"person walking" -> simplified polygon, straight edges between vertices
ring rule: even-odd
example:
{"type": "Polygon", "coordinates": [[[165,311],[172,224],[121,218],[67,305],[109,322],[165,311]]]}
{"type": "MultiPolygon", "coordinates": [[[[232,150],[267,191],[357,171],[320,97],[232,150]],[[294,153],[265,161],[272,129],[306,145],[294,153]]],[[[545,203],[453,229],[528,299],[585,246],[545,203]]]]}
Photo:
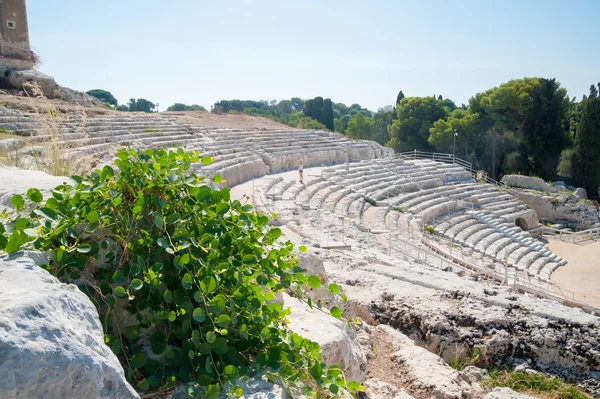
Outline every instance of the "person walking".
{"type": "Polygon", "coordinates": [[[300,160],[298,162],[298,170],[300,179],[299,182],[302,183],[303,183],[303,162],[304,161],[300,160]]]}

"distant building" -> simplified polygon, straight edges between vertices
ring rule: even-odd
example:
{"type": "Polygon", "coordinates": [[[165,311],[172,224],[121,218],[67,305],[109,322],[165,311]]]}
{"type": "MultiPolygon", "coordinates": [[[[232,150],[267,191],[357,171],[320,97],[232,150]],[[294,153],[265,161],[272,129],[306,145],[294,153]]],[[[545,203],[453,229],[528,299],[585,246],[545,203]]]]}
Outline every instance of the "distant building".
{"type": "Polygon", "coordinates": [[[394,110],[394,106],[392,105],[388,105],[384,106],[378,109],[378,112],[386,111],[390,111],[390,112],[394,110]]]}
{"type": "Polygon", "coordinates": [[[30,48],[26,4],[26,0],[0,0],[0,66],[11,68],[30,68],[37,63],[37,58],[30,48]]]}

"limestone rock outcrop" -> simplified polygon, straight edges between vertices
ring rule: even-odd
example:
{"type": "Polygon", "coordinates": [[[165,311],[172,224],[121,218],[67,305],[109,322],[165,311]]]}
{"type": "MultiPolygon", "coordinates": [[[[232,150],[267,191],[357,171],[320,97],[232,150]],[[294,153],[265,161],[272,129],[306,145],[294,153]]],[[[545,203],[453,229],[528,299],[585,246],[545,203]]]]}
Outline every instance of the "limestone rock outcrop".
{"type": "Polygon", "coordinates": [[[552,223],[558,223],[578,230],[591,228],[600,221],[596,207],[588,201],[578,196],[570,194],[564,191],[553,194],[547,194],[532,190],[517,189],[512,192],[522,201],[535,210],[540,221],[548,221],[552,223]]]}
{"type": "Polygon", "coordinates": [[[483,399],[534,399],[533,397],[526,395],[518,393],[508,388],[495,388],[493,392],[488,393],[483,399]]]}
{"type": "Polygon", "coordinates": [[[44,74],[34,69],[27,69],[23,70],[8,70],[3,74],[11,88],[18,90],[23,90],[33,97],[41,94],[47,98],[55,98],[60,96],[59,88],[55,80],[50,76],[44,74]],[[39,87],[40,93],[36,92],[39,87]]]}
{"type": "Polygon", "coordinates": [[[411,382],[411,387],[413,391],[428,393],[431,398],[448,399],[457,399],[474,397],[474,389],[457,371],[453,369],[440,358],[426,349],[418,346],[412,340],[393,328],[385,325],[378,325],[377,330],[381,333],[386,334],[393,348],[394,352],[390,354],[391,359],[408,373],[407,377],[411,382]]]}
{"type": "Polygon", "coordinates": [[[356,341],[356,332],[342,321],[315,309],[311,309],[296,299],[284,293],[283,298],[283,308],[291,308],[289,328],[298,334],[319,344],[322,351],[321,355],[324,362],[328,365],[338,364],[348,380],[354,380],[360,383],[364,381],[367,374],[367,360],[360,346],[356,341]]]}
{"type": "Polygon", "coordinates": [[[21,398],[41,398],[48,399],[79,398],[132,399],[140,397],[125,379],[124,372],[117,358],[105,344],[102,329],[96,309],[86,296],[76,286],[64,284],[39,267],[30,258],[0,258],[0,376],[0,397],[4,399],[21,398]]]}
{"type": "Polygon", "coordinates": [[[518,175],[505,175],[500,181],[510,187],[513,187],[536,190],[544,192],[547,191],[556,193],[557,189],[540,178],[518,175]]]}
{"type": "Polygon", "coordinates": [[[4,167],[0,166],[0,209],[10,206],[10,201],[13,195],[19,194],[25,197],[28,189],[33,188],[38,188],[44,195],[44,199],[48,198],[50,192],[57,186],[65,182],[72,184],[71,178],[61,176],[53,176],[41,171],[25,170],[9,167],[4,167]]]}
{"type": "Polygon", "coordinates": [[[414,399],[414,397],[409,394],[404,390],[382,381],[378,379],[370,379],[364,382],[365,396],[369,399],[414,399]]]}

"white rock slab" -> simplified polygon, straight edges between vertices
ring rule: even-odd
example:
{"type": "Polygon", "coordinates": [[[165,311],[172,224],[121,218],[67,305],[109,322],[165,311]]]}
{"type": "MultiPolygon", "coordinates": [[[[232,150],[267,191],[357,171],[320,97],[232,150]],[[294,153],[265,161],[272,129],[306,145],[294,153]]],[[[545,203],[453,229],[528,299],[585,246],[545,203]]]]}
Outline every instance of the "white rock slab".
{"type": "Polygon", "coordinates": [[[36,265],[28,257],[10,260],[0,259],[0,376],[0,398],[38,398],[51,399],[76,398],[125,399],[140,398],[126,380],[118,359],[104,343],[102,328],[95,307],[76,286],[64,284],[36,265]]]}

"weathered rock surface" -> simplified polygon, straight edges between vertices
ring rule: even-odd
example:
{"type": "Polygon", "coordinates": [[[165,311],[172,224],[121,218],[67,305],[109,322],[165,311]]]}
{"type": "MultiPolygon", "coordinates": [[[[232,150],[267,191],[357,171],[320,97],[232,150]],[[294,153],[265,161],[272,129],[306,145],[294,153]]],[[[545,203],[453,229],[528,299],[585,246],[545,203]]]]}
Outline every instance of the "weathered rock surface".
{"type": "Polygon", "coordinates": [[[298,334],[320,344],[322,352],[321,356],[326,365],[338,364],[348,380],[354,380],[360,383],[364,381],[367,373],[367,360],[356,340],[356,333],[344,322],[316,309],[311,309],[296,299],[284,294],[284,302],[283,306],[291,308],[289,328],[298,334]]]}
{"type": "Polygon", "coordinates": [[[368,379],[364,384],[366,399],[415,399],[404,390],[382,381],[378,379],[368,379]]]}
{"type": "Polygon", "coordinates": [[[513,193],[517,195],[518,199],[522,201],[535,210],[540,221],[548,221],[552,223],[559,223],[571,228],[582,229],[590,228],[600,221],[596,207],[591,203],[575,195],[571,195],[566,192],[562,192],[554,194],[547,194],[532,190],[514,189],[513,193]]]}
{"type": "Polygon", "coordinates": [[[414,342],[403,334],[391,327],[383,325],[379,325],[376,330],[387,335],[394,348],[390,356],[393,361],[405,370],[411,382],[411,390],[429,394],[431,398],[448,399],[454,399],[469,398],[474,396],[473,387],[463,379],[457,371],[453,369],[438,356],[421,347],[417,346],[414,342]]]}
{"type": "Polygon", "coordinates": [[[53,176],[41,171],[25,170],[9,167],[4,167],[0,166],[0,208],[9,207],[11,198],[15,194],[19,194],[25,197],[26,193],[29,188],[37,188],[43,193],[45,198],[48,198],[50,191],[59,185],[65,182],[72,184],[71,178],[60,176],[53,176]]]}
{"type": "Polygon", "coordinates": [[[588,199],[587,191],[583,188],[579,187],[581,188],[577,188],[572,194],[582,199],[588,199]]]}
{"type": "Polygon", "coordinates": [[[500,181],[510,187],[516,187],[520,188],[537,190],[543,192],[547,191],[552,192],[557,192],[556,188],[551,185],[546,183],[543,179],[535,177],[524,176],[520,175],[505,175],[500,181]]]}
{"type": "Polygon", "coordinates": [[[48,98],[55,98],[60,96],[57,83],[52,77],[33,69],[29,69],[25,70],[11,70],[5,75],[10,86],[17,90],[24,90],[31,96],[35,96],[37,95],[35,87],[39,88],[44,96],[48,98]]]}
{"type": "Polygon", "coordinates": [[[465,280],[453,273],[442,273],[438,270],[431,270],[422,264],[407,262],[396,262],[393,267],[375,262],[358,261],[339,253],[330,253],[325,260],[325,266],[330,280],[342,284],[351,303],[358,303],[369,310],[377,322],[394,327],[412,339],[420,346],[440,356],[448,363],[461,347],[463,356],[471,356],[477,348],[481,362],[489,365],[510,364],[514,365],[521,364],[526,359],[532,359],[531,368],[578,381],[589,393],[600,394],[600,324],[598,318],[579,310],[566,307],[554,302],[516,294],[506,288],[480,281],[465,280]]]}
{"type": "Polygon", "coordinates": [[[47,399],[84,398],[126,399],[139,397],[125,379],[124,372],[117,358],[104,343],[102,329],[95,307],[76,286],[63,284],[27,258],[0,259],[0,375],[0,397],[4,399],[19,398],[42,398],[47,399]]]}
{"type": "Polygon", "coordinates": [[[530,396],[518,393],[508,388],[495,388],[493,392],[488,393],[483,399],[536,399],[530,396]]]}

